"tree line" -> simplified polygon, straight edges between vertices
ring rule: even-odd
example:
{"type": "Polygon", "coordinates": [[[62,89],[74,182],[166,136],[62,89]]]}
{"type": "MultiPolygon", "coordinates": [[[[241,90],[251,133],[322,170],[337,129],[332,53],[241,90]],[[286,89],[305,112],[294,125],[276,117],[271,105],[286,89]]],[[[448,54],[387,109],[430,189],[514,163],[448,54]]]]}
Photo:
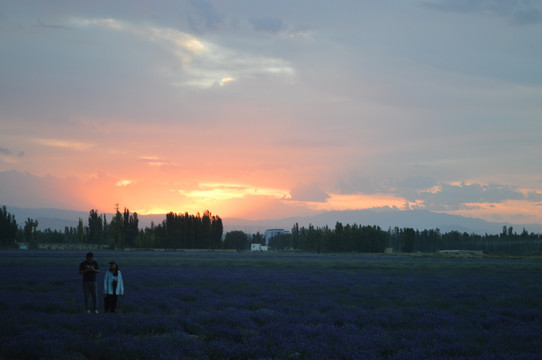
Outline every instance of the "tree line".
{"type": "Polygon", "coordinates": [[[512,226],[504,227],[500,234],[489,235],[469,234],[465,232],[453,231],[441,233],[439,229],[426,229],[421,231],[413,228],[401,228],[397,227],[384,230],[378,226],[344,225],[338,221],[334,228],[309,226],[301,227],[296,223],[293,227],[291,233],[278,235],[270,239],[269,246],[274,249],[289,249],[320,253],[333,252],[357,252],[378,253],[383,252],[388,248],[395,252],[411,253],[416,252],[435,252],[445,250],[459,250],[480,251],[493,254],[528,255],[542,254],[542,235],[534,233],[529,233],[524,228],[520,234],[516,233],[512,226]]]}
{"type": "MultiPolygon", "coordinates": [[[[86,226],[80,218],[77,227],[65,227],[64,231],[46,229],[37,231],[38,221],[28,218],[23,226],[19,226],[14,217],[4,206],[0,211],[0,248],[14,248],[18,242],[26,242],[30,248],[37,248],[38,244],[64,243],[69,244],[85,243],[105,245],[112,249],[138,248],[193,249],[233,249],[239,251],[249,250],[252,243],[266,245],[266,238],[261,233],[249,234],[239,231],[233,231],[223,234],[223,226],[221,218],[207,210],[201,215],[168,213],[161,223],[140,229],[138,215],[125,208],[122,213],[118,209],[109,222],[105,214],[99,214],[97,210],[90,210],[86,226]]],[[[441,233],[439,229],[391,228],[385,230],[377,226],[343,224],[337,221],[334,228],[328,226],[316,227],[312,225],[301,227],[296,223],[288,234],[283,234],[272,237],[267,245],[273,250],[289,250],[320,253],[347,252],[382,253],[388,248],[396,252],[435,252],[443,250],[465,250],[482,251],[486,253],[519,255],[542,254],[542,234],[528,233],[524,228],[519,234],[511,227],[504,226],[500,234],[482,235],[456,231],[441,233]]]]}
{"type": "Polygon", "coordinates": [[[138,214],[126,208],[121,213],[118,208],[108,223],[107,214],[101,214],[95,209],[90,210],[86,225],[80,217],[76,227],[68,226],[62,231],[47,229],[37,231],[38,221],[28,218],[22,228],[17,223],[14,216],[3,206],[0,210],[0,247],[7,248],[13,248],[18,243],[26,243],[29,248],[37,248],[39,244],[90,244],[105,245],[112,249],[139,248],[199,249],[220,249],[222,245],[223,226],[221,218],[207,210],[202,215],[178,214],[171,212],[165,215],[165,219],[161,223],[140,229],[138,214]]]}
{"type": "MultiPolygon", "coordinates": [[[[463,233],[456,231],[441,233],[439,229],[420,230],[408,227],[404,228],[395,227],[385,230],[377,226],[347,225],[337,222],[333,229],[328,226],[318,227],[311,225],[307,227],[301,227],[296,223],[292,228],[290,233],[277,235],[269,239],[268,245],[271,250],[288,250],[319,253],[360,252],[369,253],[382,253],[388,248],[394,252],[410,253],[415,252],[436,252],[444,250],[459,250],[480,251],[491,254],[530,255],[542,253],[542,235],[527,232],[524,228],[519,234],[514,231],[512,227],[503,227],[503,231],[499,234],[493,235],[483,235],[463,233]]],[[[226,233],[223,245],[224,248],[242,251],[249,250],[252,244],[266,245],[266,239],[261,233],[250,235],[239,230],[226,233]]]]}

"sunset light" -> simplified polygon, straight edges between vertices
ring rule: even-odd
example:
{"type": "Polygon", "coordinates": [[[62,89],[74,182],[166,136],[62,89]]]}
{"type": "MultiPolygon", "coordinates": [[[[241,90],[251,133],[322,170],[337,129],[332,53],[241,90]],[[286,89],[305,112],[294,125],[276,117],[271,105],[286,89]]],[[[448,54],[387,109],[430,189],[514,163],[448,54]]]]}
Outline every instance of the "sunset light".
{"type": "Polygon", "coordinates": [[[289,198],[288,192],[284,190],[257,188],[244,185],[228,184],[200,184],[198,189],[189,191],[179,190],[179,193],[189,198],[196,200],[225,200],[237,198],[242,198],[248,195],[265,196],[273,197],[279,199],[284,199],[289,198]]]}
{"type": "Polygon", "coordinates": [[[292,2],[182,1],[170,3],[96,3],[60,1],[57,5],[30,6],[24,2],[6,2],[0,8],[0,206],[110,212],[117,206],[142,214],[201,213],[207,210],[224,218],[259,220],[299,217],[334,211],[371,209],[418,210],[512,224],[542,224],[542,101],[540,17],[519,14],[540,14],[542,7],[535,2],[484,2],[458,5],[448,0],[404,2],[351,2],[344,4],[298,0],[292,2]]]}

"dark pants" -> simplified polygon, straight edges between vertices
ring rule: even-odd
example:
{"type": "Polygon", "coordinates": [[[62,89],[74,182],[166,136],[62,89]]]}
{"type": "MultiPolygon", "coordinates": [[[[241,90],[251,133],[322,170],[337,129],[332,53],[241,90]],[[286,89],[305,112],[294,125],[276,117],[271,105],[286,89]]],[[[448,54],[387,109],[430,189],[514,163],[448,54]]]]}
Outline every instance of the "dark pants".
{"type": "Polygon", "coordinates": [[[94,281],[84,281],[82,282],[83,286],[85,303],[85,309],[88,311],[96,311],[97,309],[97,291],[96,282],[94,281]],[[93,298],[92,299],[92,309],[90,308],[89,303],[89,297],[93,298]]]}
{"type": "Polygon", "coordinates": [[[118,295],[114,295],[106,294],[104,300],[104,311],[114,313],[116,308],[117,304],[118,295]]]}

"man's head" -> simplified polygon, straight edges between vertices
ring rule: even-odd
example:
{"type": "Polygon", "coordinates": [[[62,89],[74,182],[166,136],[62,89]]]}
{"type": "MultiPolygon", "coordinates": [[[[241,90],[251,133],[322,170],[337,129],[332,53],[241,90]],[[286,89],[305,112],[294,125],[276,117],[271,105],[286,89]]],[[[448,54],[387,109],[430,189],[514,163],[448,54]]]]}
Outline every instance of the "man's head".
{"type": "Polygon", "coordinates": [[[88,252],[86,255],[86,257],[87,261],[91,261],[93,258],[93,254],[92,252],[88,252]]]}

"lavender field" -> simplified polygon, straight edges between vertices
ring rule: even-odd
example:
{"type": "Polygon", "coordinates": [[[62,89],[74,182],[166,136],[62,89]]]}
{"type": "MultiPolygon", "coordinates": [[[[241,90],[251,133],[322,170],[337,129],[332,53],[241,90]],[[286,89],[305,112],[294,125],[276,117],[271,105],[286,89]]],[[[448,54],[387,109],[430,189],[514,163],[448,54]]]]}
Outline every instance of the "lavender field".
{"type": "Polygon", "coordinates": [[[542,264],[540,260],[438,258],[371,255],[332,255],[202,252],[96,252],[95,257],[103,271],[98,278],[100,301],[102,297],[103,274],[110,260],[117,260],[125,279],[126,295],[120,300],[118,313],[94,315],[83,312],[83,294],[77,265],[84,259],[84,253],[44,251],[40,252],[0,251],[0,359],[542,359],[542,264]]]}

